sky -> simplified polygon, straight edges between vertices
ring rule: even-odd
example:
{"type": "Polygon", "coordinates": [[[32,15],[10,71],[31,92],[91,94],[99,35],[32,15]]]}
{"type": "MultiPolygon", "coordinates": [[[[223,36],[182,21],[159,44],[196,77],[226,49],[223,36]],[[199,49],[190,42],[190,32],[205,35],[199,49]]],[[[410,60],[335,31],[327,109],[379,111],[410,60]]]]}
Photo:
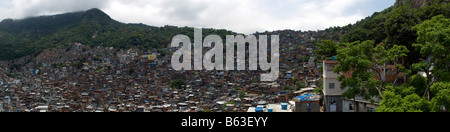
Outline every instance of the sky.
{"type": "Polygon", "coordinates": [[[393,5],[396,0],[0,0],[0,19],[2,20],[7,18],[20,19],[28,17],[44,15],[50,15],[69,12],[82,11],[94,8],[99,8],[109,15],[114,19],[124,23],[141,23],[153,26],[162,26],[166,25],[224,29],[231,30],[235,32],[250,34],[250,33],[288,29],[305,31],[310,30],[322,30],[334,26],[343,26],[354,23],[366,17],[371,15],[375,12],[379,12],[393,5]]]}

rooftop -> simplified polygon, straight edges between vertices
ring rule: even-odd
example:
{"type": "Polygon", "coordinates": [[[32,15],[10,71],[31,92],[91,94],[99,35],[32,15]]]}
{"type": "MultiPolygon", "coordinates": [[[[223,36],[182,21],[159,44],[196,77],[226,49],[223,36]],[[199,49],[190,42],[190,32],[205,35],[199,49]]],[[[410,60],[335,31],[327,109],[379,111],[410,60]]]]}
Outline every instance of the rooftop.
{"type": "Polygon", "coordinates": [[[337,61],[329,60],[325,60],[324,63],[327,64],[335,64],[336,62],[337,61]]]}
{"type": "MultiPolygon", "coordinates": [[[[293,106],[288,104],[287,107],[287,109],[285,110],[282,109],[282,105],[280,104],[268,104],[267,107],[263,108],[263,112],[268,112],[268,109],[271,108],[274,110],[271,112],[293,112],[292,108],[293,106]]],[[[248,112],[256,112],[254,111],[258,108],[256,107],[249,107],[247,111],[248,112]]]]}
{"type": "Polygon", "coordinates": [[[319,94],[313,93],[305,93],[301,94],[300,96],[298,96],[294,99],[296,102],[303,101],[319,101],[321,97],[319,94]]]}

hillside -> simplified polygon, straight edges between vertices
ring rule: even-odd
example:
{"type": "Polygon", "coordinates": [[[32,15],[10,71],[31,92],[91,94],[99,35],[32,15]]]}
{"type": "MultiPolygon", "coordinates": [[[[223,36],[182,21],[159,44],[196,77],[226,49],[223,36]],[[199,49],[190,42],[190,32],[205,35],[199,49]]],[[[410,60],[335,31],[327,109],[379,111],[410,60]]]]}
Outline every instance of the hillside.
{"type": "Polygon", "coordinates": [[[408,4],[412,5],[413,8],[418,8],[426,6],[427,2],[431,1],[433,0],[396,0],[396,2],[394,6],[399,6],[408,5],[408,4]]]}
{"type": "Polygon", "coordinates": [[[414,8],[418,8],[425,7],[429,5],[431,5],[435,3],[442,4],[449,3],[450,1],[448,0],[396,0],[396,3],[393,5],[396,7],[400,6],[409,5],[413,7],[414,8]]]}
{"type": "MultiPolygon", "coordinates": [[[[76,42],[94,46],[107,46],[119,48],[126,48],[137,47],[143,49],[159,48],[166,47],[170,42],[172,37],[178,34],[185,34],[191,37],[193,36],[193,28],[187,27],[176,27],[172,26],[156,27],[140,24],[125,24],[114,20],[104,12],[98,9],[92,9],[87,11],[70,13],[48,16],[33,17],[20,20],[6,19],[0,22],[0,47],[0,60],[10,60],[22,57],[27,55],[36,54],[45,49],[57,47],[65,48],[72,43],[76,42]]],[[[213,29],[204,29],[203,33],[213,33],[223,36],[227,34],[237,34],[230,31],[213,29]]]]}
{"type": "Polygon", "coordinates": [[[321,57],[329,57],[333,56],[339,65],[333,68],[333,72],[338,73],[350,73],[350,76],[340,75],[337,77],[340,82],[340,87],[347,90],[341,95],[348,99],[354,99],[359,96],[367,100],[376,101],[370,98],[374,97],[382,100],[378,104],[377,112],[433,112],[442,111],[447,106],[450,99],[447,95],[449,95],[450,74],[449,70],[450,52],[449,37],[450,39],[450,7],[448,0],[397,0],[395,5],[381,12],[377,12],[370,16],[354,24],[336,28],[344,33],[339,44],[332,41],[323,41],[317,44],[318,49],[314,52],[321,57]],[[387,75],[394,76],[392,80],[387,79],[387,75]],[[395,72],[386,73],[391,69],[395,72]],[[385,68],[388,64],[392,68],[385,68]]]}
{"type": "MultiPolygon", "coordinates": [[[[47,16],[34,17],[19,20],[7,19],[0,22],[0,60],[11,60],[32,54],[36,55],[41,51],[45,49],[57,47],[63,48],[75,42],[93,46],[104,46],[120,48],[126,48],[137,47],[142,49],[146,49],[167,47],[172,37],[178,34],[186,34],[193,37],[193,30],[189,27],[176,27],[172,26],[156,27],[140,24],[125,24],[114,20],[104,12],[98,9],[93,9],[86,11],[76,12],[47,16]]],[[[332,39],[336,41],[351,42],[355,41],[374,40],[377,44],[382,43],[411,45],[415,40],[416,35],[407,28],[439,14],[444,14],[447,18],[450,14],[449,6],[441,4],[449,1],[447,0],[397,0],[395,5],[381,12],[378,12],[360,21],[355,24],[342,27],[333,27],[325,30],[325,33],[317,32],[311,33],[314,38],[332,39]],[[400,26],[406,26],[404,31],[400,26]],[[398,23],[405,23],[401,25],[395,25],[398,23]],[[408,22],[403,20],[413,20],[408,22]],[[404,33],[396,32],[400,31],[404,33]]],[[[223,36],[226,34],[237,34],[226,30],[204,29],[204,34],[209,34],[213,33],[223,36]]],[[[289,37],[300,36],[294,34],[303,34],[299,32],[290,33],[286,34],[280,34],[283,40],[298,40],[289,37]],[[284,39],[285,35],[288,39],[284,39]]],[[[300,41],[290,41],[285,43],[300,43],[300,41]]],[[[411,53],[411,58],[415,53],[411,53]]]]}
{"type": "Polygon", "coordinates": [[[394,45],[405,45],[411,52],[409,53],[405,63],[408,66],[419,61],[420,56],[419,51],[415,50],[412,45],[417,42],[417,36],[416,31],[413,30],[412,27],[423,22],[423,21],[428,20],[435,16],[440,15],[450,18],[450,6],[446,0],[397,0],[395,5],[380,12],[377,12],[370,16],[354,24],[343,27],[343,29],[349,29],[342,37],[341,42],[349,42],[370,40],[374,40],[376,44],[384,44],[386,48],[390,48],[394,45]]]}

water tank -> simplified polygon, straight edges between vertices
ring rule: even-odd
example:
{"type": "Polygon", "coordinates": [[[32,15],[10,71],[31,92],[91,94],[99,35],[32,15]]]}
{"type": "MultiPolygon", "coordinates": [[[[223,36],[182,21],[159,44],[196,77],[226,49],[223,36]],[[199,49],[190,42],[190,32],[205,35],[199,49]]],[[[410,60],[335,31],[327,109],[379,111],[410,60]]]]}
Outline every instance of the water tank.
{"type": "Polygon", "coordinates": [[[268,110],[268,112],[273,112],[273,108],[271,107],[269,107],[268,110]]]}
{"type": "Polygon", "coordinates": [[[286,103],[282,103],[281,106],[282,110],[287,110],[287,108],[288,104],[286,103]]]}
{"type": "Polygon", "coordinates": [[[263,107],[256,107],[255,110],[255,112],[263,112],[263,107]]]}

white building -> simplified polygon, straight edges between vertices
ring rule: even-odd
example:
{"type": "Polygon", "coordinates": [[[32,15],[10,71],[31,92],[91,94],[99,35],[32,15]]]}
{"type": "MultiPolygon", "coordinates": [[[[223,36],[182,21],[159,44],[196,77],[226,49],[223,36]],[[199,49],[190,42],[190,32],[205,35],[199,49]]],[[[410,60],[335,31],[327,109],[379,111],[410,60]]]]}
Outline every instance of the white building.
{"type": "Polygon", "coordinates": [[[323,84],[324,102],[325,112],[374,112],[378,105],[379,101],[380,103],[380,99],[374,97],[372,98],[373,102],[366,100],[361,97],[358,97],[358,96],[353,99],[347,99],[343,97],[342,98],[342,93],[345,92],[345,88],[343,91],[340,87],[340,83],[341,84],[337,79],[338,74],[334,73],[333,70],[336,65],[337,65],[335,61],[330,61],[328,60],[323,62],[323,84]]]}
{"type": "Polygon", "coordinates": [[[342,112],[342,91],[340,87],[340,83],[337,79],[338,74],[334,73],[333,70],[336,65],[336,61],[324,61],[323,66],[323,84],[324,102],[325,112],[342,112]]]}

